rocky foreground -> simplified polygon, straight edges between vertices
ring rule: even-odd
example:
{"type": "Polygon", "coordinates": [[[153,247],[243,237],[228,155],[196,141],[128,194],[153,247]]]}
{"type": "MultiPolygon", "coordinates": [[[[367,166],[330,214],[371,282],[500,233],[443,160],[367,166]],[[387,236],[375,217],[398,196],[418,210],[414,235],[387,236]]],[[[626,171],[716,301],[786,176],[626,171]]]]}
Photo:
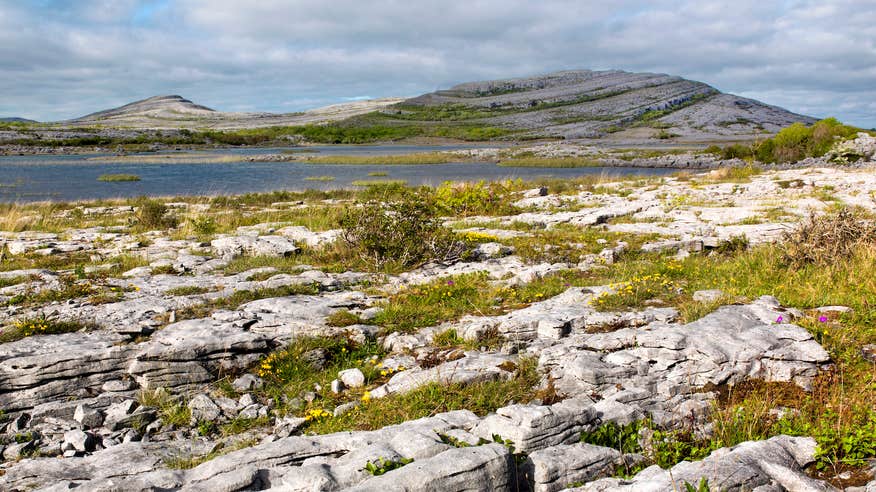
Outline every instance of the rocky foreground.
{"type": "MultiPolygon", "coordinates": [[[[536,188],[519,196],[516,205],[526,211],[512,216],[447,219],[456,229],[485,238],[468,257],[452,264],[431,264],[397,275],[326,271],[303,264],[294,273],[263,267],[229,275],[223,269],[237,258],[294,257],[303,248],[327,248],[342,238],[339,230],[317,231],[286,223],[263,223],[205,241],[170,238],[160,231],[137,235],[123,227],[70,229],[60,233],[0,232],[0,248],[9,258],[78,254],[110,259],[123,254],[143,258],[144,265],[103,279],[100,288],[113,294],[96,299],[91,290],[60,300],[47,294],[71,288],[62,279],[69,271],[40,269],[0,271],[0,322],[8,332],[27,320],[74,321],[85,328],[67,333],[33,335],[0,344],[0,405],[4,417],[0,490],[438,490],[683,490],[706,481],[715,490],[834,490],[833,486],[810,475],[817,445],[811,437],[780,436],[719,449],[700,461],[684,461],[666,470],[654,465],[623,479],[616,472],[646,459],[643,455],[581,442],[581,435],[610,423],[624,425],[647,418],[656,429],[686,429],[705,436],[713,432],[709,417],[720,389],[749,381],[792,383],[804,391],[833,364],[828,353],[797,321],[807,315],[768,296],[725,305],[686,323],[677,309],[657,302],[639,309],[600,310],[598,299],[623,288],[617,285],[569,286],[560,294],[498,314],[473,314],[408,333],[386,332],[371,323],[386,307],[384,296],[469,273],[485,272],[492,285],[523,286],[561,272],[597,270],[615,262],[632,248],[677,258],[709,252],[743,235],[750,245],[777,241],[792,224],[837,202],[876,212],[876,176],[869,167],[855,170],[795,169],[753,176],[748,182],[723,182],[718,174],[694,186],[683,177],[659,181],[602,183],[602,193],[587,191],[560,195],[536,188]],[[534,360],[545,397],[511,403],[483,416],[461,408],[374,430],[312,434],[310,425],[435,383],[466,385],[510,380],[534,360]],[[329,387],[312,388],[298,401],[277,401],[261,394],[271,354],[307,336],[335,336],[379,344],[385,354],[369,362],[386,373],[369,383],[357,366],[340,371],[329,387]],[[507,240],[528,234],[520,223],[547,229],[571,226],[647,239],[604,243],[601,252],[581,255],[579,262],[524,262],[507,240]],[[181,400],[188,419],[172,423],[152,394],[181,400]],[[204,426],[233,422],[259,422],[237,434],[204,433],[204,426]],[[281,293],[236,305],[222,303],[240,291],[281,293]],[[306,403],[329,393],[345,402],[317,413],[306,403]],[[357,323],[338,327],[331,317],[344,310],[357,316],[357,323]],[[446,349],[437,340],[453,329],[461,343],[446,349]],[[371,466],[393,463],[377,474],[371,466]]],[[[131,212],[124,207],[81,207],[76,215],[109,216],[131,212]]],[[[721,304],[722,292],[698,291],[693,299],[721,304]]],[[[314,349],[306,354],[311,364],[324,367],[326,354],[314,349]]],[[[876,491],[876,480],[856,490],[876,491]]],[[[822,313],[841,311],[843,307],[824,306],[822,313]]],[[[86,276],[110,265],[78,272],[86,276]]]]}

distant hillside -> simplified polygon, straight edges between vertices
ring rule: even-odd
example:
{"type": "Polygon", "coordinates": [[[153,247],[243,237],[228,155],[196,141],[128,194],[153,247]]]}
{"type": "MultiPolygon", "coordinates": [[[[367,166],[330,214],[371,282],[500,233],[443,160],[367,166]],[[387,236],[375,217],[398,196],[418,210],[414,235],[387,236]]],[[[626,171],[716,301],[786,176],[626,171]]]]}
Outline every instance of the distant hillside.
{"type": "Polygon", "coordinates": [[[24,118],[16,117],[0,117],[0,123],[37,123],[37,121],[24,118]]]}
{"type": "Polygon", "coordinates": [[[253,113],[217,111],[176,95],[153,97],[60,123],[64,127],[92,127],[161,130],[165,129],[230,130],[332,123],[359,131],[373,128],[375,135],[389,140],[414,136],[461,138],[480,140],[495,138],[514,140],[545,137],[574,139],[599,138],[621,142],[651,142],[662,139],[674,142],[702,142],[749,139],[772,133],[795,122],[812,123],[815,119],[757,101],[723,93],[704,83],[664,74],[636,73],[615,70],[603,71],[575,70],[530,77],[465,83],[409,99],[380,99],[345,103],[298,113],[253,113]]]}
{"type": "Polygon", "coordinates": [[[723,93],[704,83],[663,74],[577,70],[559,72],[533,77],[466,83],[410,99],[382,112],[390,119],[409,121],[475,121],[517,130],[525,134],[565,137],[569,138],[596,137],[632,129],[651,128],[656,134],[662,129],[665,135],[692,136],[711,136],[744,135],[775,131],[794,122],[812,123],[815,119],[749,99],[723,93]]]}
{"type": "Polygon", "coordinates": [[[157,96],[130,103],[120,107],[97,112],[78,118],[72,121],[79,122],[110,121],[114,119],[139,117],[156,118],[173,118],[197,116],[208,116],[214,114],[214,110],[194,103],[189,100],[177,95],[168,95],[164,96],[157,96]]]}
{"type": "Polygon", "coordinates": [[[279,114],[262,112],[255,113],[218,111],[195,103],[178,95],[164,95],[133,102],[119,107],[97,112],[78,118],[60,123],[71,126],[88,126],[98,123],[103,126],[148,129],[188,128],[193,129],[236,129],[278,126],[289,126],[336,121],[363,114],[400,102],[402,98],[392,98],[350,102],[318,108],[304,112],[279,114]]]}

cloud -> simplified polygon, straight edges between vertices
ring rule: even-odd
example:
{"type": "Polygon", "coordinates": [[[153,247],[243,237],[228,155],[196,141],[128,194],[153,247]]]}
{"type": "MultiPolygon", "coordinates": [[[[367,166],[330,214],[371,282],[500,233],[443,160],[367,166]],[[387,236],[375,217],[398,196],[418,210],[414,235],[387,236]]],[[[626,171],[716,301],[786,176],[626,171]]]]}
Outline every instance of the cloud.
{"type": "Polygon", "coordinates": [[[570,68],[610,68],[668,73],[706,82],[724,90],[817,116],[833,115],[867,127],[876,126],[876,35],[876,3],[872,0],[719,2],[715,0],[600,1],[546,0],[538,3],[521,0],[409,1],[310,0],[241,2],[233,0],[101,0],[20,2],[0,0],[0,115],[21,115],[45,120],[64,119],[156,94],[178,93],[211,107],[224,110],[290,111],[339,102],[362,93],[378,97],[419,94],[465,81],[522,76],[570,68]]]}

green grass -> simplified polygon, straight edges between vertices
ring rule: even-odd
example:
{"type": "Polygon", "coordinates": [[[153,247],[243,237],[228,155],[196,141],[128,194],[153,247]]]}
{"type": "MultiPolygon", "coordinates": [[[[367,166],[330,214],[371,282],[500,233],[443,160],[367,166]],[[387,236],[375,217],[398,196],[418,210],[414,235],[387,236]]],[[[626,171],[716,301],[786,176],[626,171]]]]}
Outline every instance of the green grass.
{"type": "Polygon", "coordinates": [[[6,343],[16,341],[31,336],[58,334],[75,332],[89,329],[89,326],[76,322],[51,320],[41,316],[41,317],[26,318],[12,323],[11,325],[0,331],[0,343],[6,343]]]}
{"type": "Polygon", "coordinates": [[[183,286],[181,287],[173,288],[168,290],[164,292],[164,295],[169,296],[184,296],[197,295],[206,293],[210,291],[210,289],[204,287],[196,286],[183,286]]]}
{"type": "Polygon", "coordinates": [[[513,158],[500,161],[498,165],[504,167],[526,167],[549,168],[569,168],[592,167],[603,166],[602,162],[597,159],[591,158],[567,157],[523,157],[519,158],[513,158]]]}
{"type": "Polygon", "coordinates": [[[460,409],[467,409],[482,416],[512,402],[527,402],[539,396],[535,388],[541,378],[536,369],[537,362],[532,359],[521,359],[518,365],[515,377],[508,381],[496,381],[466,385],[445,385],[434,383],[426,385],[404,394],[398,394],[379,399],[373,399],[338,417],[328,417],[312,421],[305,430],[310,434],[323,434],[349,430],[372,430],[414,419],[431,416],[444,412],[460,409]]]}
{"type": "Polygon", "coordinates": [[[315,295],[320,291],[317,284],[294,284],[271,288],[260,288],[253,290],[236,290],[232,295],[212,300],[203,304],[187,307],[176,311],[176,319],[180,320],[200,318],[208,316],[215,310],[224,309],[234,309],[246,303],[261,299],[299,295],[315,295]]]}
{"type": "Polygon", "coordinates": [[[313,157],[308,158],[302,162],[309,164],[366,165],[412,165],[439,164],[472,161],[472,157],[467,157],[452,153],[440,152],[429,152],[425,153],[418,153],[391,155],[329,155],[313,157]]]}
{"type": "Polygon", "coordinates": [[[334,181],[336,178],[333,176],[325,175],[321,175],[323,176],[309,176],[304,178],[305,181],[314,181],[327,182],[334,181]]]}
{"type": "Polygon", "coordinates": [[[377,179],[372,180],[355,180],[351,182],[351,185],[361,187],[389,186],[390,185],[404,185],[408,182],[405,180],[395,180],[387,179],[383,180],[377,179]]]}
{"type": "Polygon", "coordinates": [[[484,315],[496,315],[524,307],[530,303],[544,300],[560,293],[572,286],[591,285],[591,274],[570,270],[546,276],[530,283],[507,287],[496,285],[484,274],[474,274],[458,275],[411,287],[389,297],[382,306],[384,310],[371,322],[379,326],[387,333],[394,331],[407,332],[457,319],[467,314],[484,315]]]}
{"type": "Polygon", "coordinates": [[[313,390],[317,383],[322,389],[311,404],[289,410],[306,415],[309,410],[323,407],[332,408],[343,401],[344,397],[358,398],[365,389],[359,389],[351,394],[335,395],[329,390],[330,382],[337,377],[338,371],[356,367],[361,369],[366,379],[366,385],[371,385],[386,380],[387,373],[381,374],[381,369],[376,366],[376,359],[384,355],[383,349],[376,343],[358,344],[344,337],[299,337],[285,348],[270,354],[259,363],[257,371],[267,384],[258,393],[279,403],[281,410],[288,398],[301,398],[304,392],[313,390]],[[315,351],[320,351],[325,354],[325,365],[321,367],[314,365],[308,357],[315,351]]]}
{"type": "Polygon", "coordinates": [[[128,174],[102,174],[97,179],[98,181],[107,182],[127,182],[140,181],[141,179],[138,175],[128,174]]]}

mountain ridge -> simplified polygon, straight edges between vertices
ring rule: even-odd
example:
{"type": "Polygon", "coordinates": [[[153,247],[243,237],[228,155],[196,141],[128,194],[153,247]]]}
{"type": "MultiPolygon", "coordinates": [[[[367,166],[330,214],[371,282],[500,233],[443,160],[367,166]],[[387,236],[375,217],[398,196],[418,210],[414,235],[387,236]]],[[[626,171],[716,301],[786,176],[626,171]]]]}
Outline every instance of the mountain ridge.
{"type": "Polygon", "coordinates": [[[617,70],[566,70],[534,76],[466,82],[411,98],[389,98],[336,104],[299,113],[250,113],[217,111],[177,95],[156,96],[62,122],[72,126],[99,124],[148,129],[180,128],[225,130],[332,123],[359,126],[425,126],[436,125],[497,127],[511,138],[542,138],[587,139],[599,138],[666,139],[680,137],[693,140],[748,138],[774,132],[794,122],[813,123],[816,119],[758,101],[722,92],[706,83],[668,74],[617,70]]]}

